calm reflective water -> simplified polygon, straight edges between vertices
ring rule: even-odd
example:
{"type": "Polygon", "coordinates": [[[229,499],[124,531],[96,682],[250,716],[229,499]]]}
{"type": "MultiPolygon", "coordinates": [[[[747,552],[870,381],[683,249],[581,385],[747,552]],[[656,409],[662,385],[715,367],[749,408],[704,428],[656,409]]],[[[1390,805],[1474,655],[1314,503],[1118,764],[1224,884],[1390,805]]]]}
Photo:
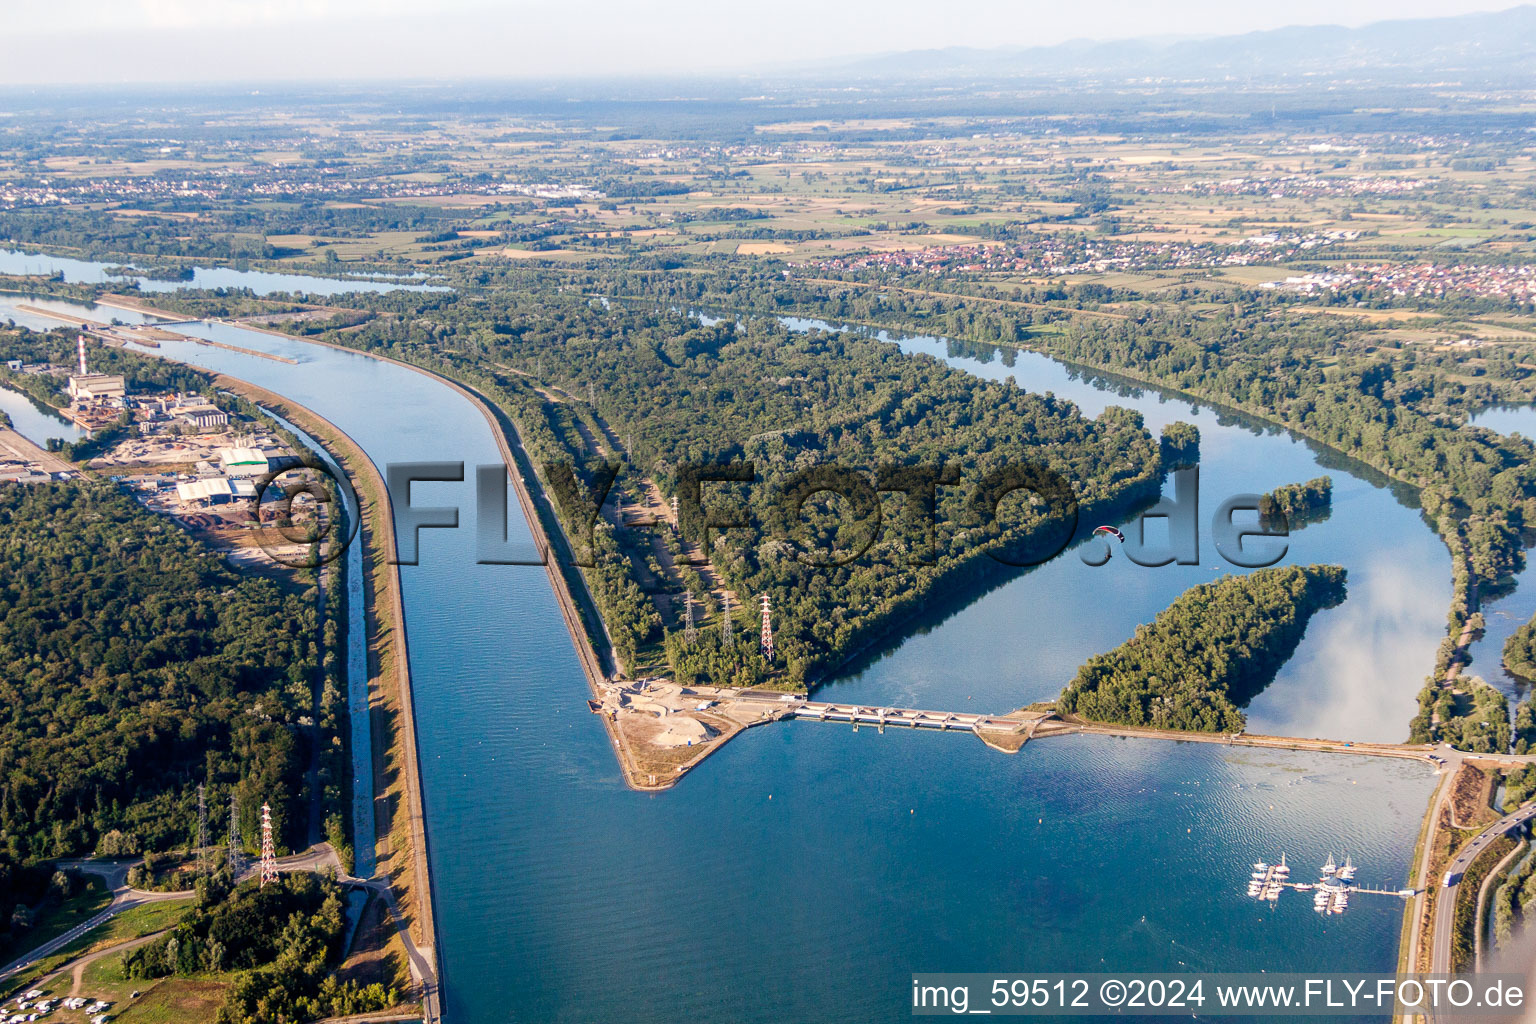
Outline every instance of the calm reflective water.
{"type": "Polygon", "coordinates": [[[0,385],[0,408],[10,419],[15,430],[36,444],[45,447],[49,438],[60,438],[72,441],[81,438],[81,431],[73,422],[43,410],[28,396],[0,385]]]}
{"type": "MultiPolygon", "coordinates": [[[[752,730],[727,745],[674,790],[647,797],[624,788],[600,721],[583,706],[588,691],[543,569],[474,565],[472,484],[417,484],[414,503],[459,506],[461,529],[422,531],[420,565],[401,567],[450,1021],[904,1021],[912,970],[1388,970],[1393,966],[1402,906],[1394,897],[1359,897],[1345,916],[1322,919],[1295,893],[1271,909],[1244,896],[1249,862],[1288,853],[1300,881],[1331,852],[1350,851],[1366,880],[1400,884],[1434,777],[1418,763],[1089,737],[1034,742],[1010,758],[966,736],[793,723],[752,730]]],[[[495,463],[499,455],[482,416],[449,389],[415,373],[363,357],[223,325],[199,325],[202,335],[303,360],[294,366],[188,343],[168,343],[160,353],[269,386],[327,417],[357,440],[377,463],[434,459],[495,463]]],[[[1119,638],[1120,622],[1044,635],[1030,624],[1047,610],[1021,576],[837,686],[899,702],[914,694],[1012,706],[1119,638]]],[[[1175,576],[1113,564],[1095,575],[1067,554],[1062,578],[1078,591],[1049,597],[1091,619],[1126,593],[1150,608],[1149,588],[1179,589],[1175,576]]],[[[1411,552],[1425,527],[1406,514],[1385,524],[1411,552]]],[[[1208,455],[1261,440],[1242,430],[1208,439],[1208,455]]],[[[511,536],[528,541],[515,499],[511,536]]]]}
{"type": "Polygon", "coordinates": [[[447,291],[445,287],[395,281],[343,280],[305,275],[215,267],[195,267],[191,279],[183,281],[158,280],[142,276],[108,274],[107,269],[126,265],[10,250],[0,249],[0,273],[33,275],[62,273],[65,281],[71,283],[115,283],[125,286],[134,281],[143,292],[165,292],[183,289],[249,288],[259,295],[290,292],[326,296],[355,292],[383,292],[397,290],[428,291],[447,291]]]}
{"type": "MultiPolygon", "coordinates": [[[[1481,676],[1515,699],[1522,699],[1529,693],[1529,682],[1507,672],[1503,666],[1503,648],[1512,632],[1536,616],[1536,552],[1527,550],[1526,566],[1515,578],[1512,585],[1491,593],[1485,592],[1480,601],[1486,624],[1485,634],[1472,644],[1469,651],[1473,661],[1467,671],[1481,676]]],[[[1495,406],[1472,415],[1469,419],[1470,424],[1508,434],[1518,433],[1536,440],[1536,406],[1495,406]]]]}
{"type": "Polygon", "coordinates": [[[1490,407],[1474,414],[1469,417],[1469,424],[1478,426],[1506,434],[1519,433],[1528,438],[1536,439],[1536,406],[1529,405],[1501,406],[1490,407]]]}
{"type": "MultiPolygon", "coordinates": [[[[1415,696],[1433,663],[1451,593],[1449,553],[1405,494],[1368,469],[1278,430],[1123,381],[1097,377],[1037,354],[994,350],[916,336],[896,340],[904,351],[929,355],[976,375],[1015,382],[1029,391],[1050,392],[1096,417],[1112,404],[1135,409],[1154,433],[1180,419],[1200,429],[1200,565],[1149,568],[1135,564],[1119,550],[1104,567],[1089,567],[1072,551],[1013,579],[942,619],[942,626],[861,664],[831,688],[836,699],[893,702],[912,707],[967,707],[996,711],[1057,695],[1088,655],[1119,645],[1190,586],[1242,570],[1223,560],[1214,547],[1212,517],[1224,499],[1329,474],[1334,484],[1331,516],[1293,532],[1282,564],[1336,563],[1348,569],[1348,599],[1338,607],[1316,613],[1295,656],[1247,710],[1251,732],[1401,742],[1416,711],[1415,696]]],[[[1148,545],[1166,537],[1166,526],[1153,520],[1148,545]]]]}
{"type": "Polygon", "coordinates": [[[33,330],[44,331],[70,326],[68,322],[22,309],[23,306],[43,310],[52,310],[68,316],[78,316],[82,319],[100,323],[149,324],[164,322],[164,318],[151,316],[134,310],[120,308],[93,302],[87,303],[57,299],[46,296],[0,293],[0,322],[8,320],[33,330]]]}

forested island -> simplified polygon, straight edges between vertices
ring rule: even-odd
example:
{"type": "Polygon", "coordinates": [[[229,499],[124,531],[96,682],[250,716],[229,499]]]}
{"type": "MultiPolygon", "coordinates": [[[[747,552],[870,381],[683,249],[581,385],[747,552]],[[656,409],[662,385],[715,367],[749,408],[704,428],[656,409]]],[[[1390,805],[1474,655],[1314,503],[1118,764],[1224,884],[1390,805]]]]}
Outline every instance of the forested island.
{"type": "Polygon", "coordinates": [[[1504,664],[1508,671],[1526,680],[1536,681],[1536,617],[1518,628],[1507,639],[1503,652],[1504,664]]]}
{"type": "Polygon", "coordinates": [[[1284,519],[1289,522],[1302,522],[1319,516],[1331,507],[1332,479],[1324,475],[1306,482],[1282,485],[1260,498],[1259,512],[1263,520],[1277,520],[1284,519]]]}
{"type": "Polygon", "coordinates": [[[1346,595],[1346,572],[1338,566],[1274,567],[1194,586],[1118,648],[1090,659],[1062,693],[1057,709],[1089,720],[1155,728],[1207,732],[1241,732],[1245,726],[1242,707],[1265,687],[1294,651],[1315,611],[1342,603],[1346,595]]]}

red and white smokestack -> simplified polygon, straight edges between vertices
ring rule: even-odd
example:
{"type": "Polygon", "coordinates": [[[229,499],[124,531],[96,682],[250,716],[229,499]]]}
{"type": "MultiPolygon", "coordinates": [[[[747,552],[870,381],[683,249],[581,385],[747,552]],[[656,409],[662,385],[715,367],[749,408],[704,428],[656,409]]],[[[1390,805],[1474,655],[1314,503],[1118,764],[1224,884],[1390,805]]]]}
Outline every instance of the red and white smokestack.
{"type": "Polygon", "coordinates": [[[78,348],[79,370],[81,376],[87,375],[87,370],[85,348],[85,337],[83,333],[78,336],[78,348]]]}

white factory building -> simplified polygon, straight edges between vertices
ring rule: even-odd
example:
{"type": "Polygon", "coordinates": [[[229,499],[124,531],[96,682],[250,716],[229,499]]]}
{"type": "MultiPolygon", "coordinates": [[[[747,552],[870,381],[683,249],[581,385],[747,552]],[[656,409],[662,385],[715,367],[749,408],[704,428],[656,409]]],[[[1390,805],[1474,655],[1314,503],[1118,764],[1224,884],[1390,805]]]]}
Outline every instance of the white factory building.
{"type": "Polygon", "coordinates": [[[82,403],[111,401],[121,403],[126,395],[124,377],[120,375],[86,373],[69,376],[68,381],[68,393],[73,401],[82,403]]]}
{"type": "Polygon", "coordinates": [[[245,447],[227,447],[219,449],[217,453],[222,471],[226,476],[249,478],[264,475],[268,470],[268,461],[266,455],[258,449],[245,447]]]}
{"type": "Polygon", "coordinates": [[[209,504],[221,504],[236,500],[249,500],[255,498],[255,486],[248,480],[214,477],[177,484],[177,495],[179,500],[185,503],[202,502],[209,504]]]}

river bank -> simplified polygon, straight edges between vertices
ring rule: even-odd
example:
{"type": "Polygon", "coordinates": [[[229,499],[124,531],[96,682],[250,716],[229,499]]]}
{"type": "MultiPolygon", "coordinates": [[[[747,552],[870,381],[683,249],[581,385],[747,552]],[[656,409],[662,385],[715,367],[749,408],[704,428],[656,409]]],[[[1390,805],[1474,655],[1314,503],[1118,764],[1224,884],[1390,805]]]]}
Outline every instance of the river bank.
{"type": "MultiPolygon", "coordinates": [[[[410,362],[317,339],[299,338],[282,332],[242,325],[242,329],[322,346],[391,363],[444,384],[469,402],[484,418],[497,445],[541,559],[593,698],[602,698],[613,671],[592,638],[588,620],[600,631],[605,628],[575,564],[570,542],[558,525],[548,495],[544,492],[514,423],[481,393],[459,381],[410,362]],[[568,579],[567,567],[576,580],[568,579]],[[535,488],[542,504],[535,500],[535,488]]],[[[679,765],[665,750],[651,750],[633,730],[625,730],[616,719],[603,715],[604,724],[627,786],[636,790],[658,790],[670,788],[682,774],[698,764],[737,730],[720,733],[717,739],[679,765]]]]}
{"type": "Polygon", "coordinates": [[[364,598],[367,611],[370,733],[373,745],[373,795],[377,827],[375,835],[376,876],[388,882],[391,910],[402,936],[414,982],[422,989],[424,1015],[429,1023],[439,1018],[438,954],[416,729],[397,561],[395,527],[387,489],[378,469],[352,438],[324,417],[274,392],[226,374],[216,374],[216,385],[272,410],[322,442],[346,473],[357,496],[361,520],[355,542],[364,545],[364,598]]]}
{"type": "MultiPolygon", "coordinates": [[[[401,569],[432,844],[434,905],[442,952],[447,1014],[463,1020],[588,1018],[872,1021],[897,1019],[910,969],[943,962],[1010,962],[1063,971],[1086,960],[1140,970],[1239,970],[1257,961],[1288,970],[1388,967],[1396,946],[1397,908],[1367,901],[1319,931],[1312,909],[1293,901],[1260,915],[1241,892],[1248,862],[1286,850],[1308,861],[1345,846],[1376,876],[1399,876],[1428,792],[1429,772],[1411,760],[1230,748],[1214,743],[1129,743],[1091,734],[1004,758],[974,742],[912,730],[783,727],[745,730],[664,800],[637,800],[618,775],[608,732],[580,704],[590,690],[543,570],[475,564],[473,483],[420,485],[420,505],[459,505],[461,529],[423,531],[420,565],[401,569]],[[786,990],[764,949],[816,948],[819,969],[786,990]],[[795,878],[820,878],[879,899],[827,902],[819,887],[789,884],[795,878]],[[1020,906],[1042,925],[1020,931],[1020,906]],[[1158,871],[1126,873],[1126,863],[1151,863],[1158,871]],[[707,922],[719,940],[697,941],[707,922]]],[[[908,702],[910,654],[880,659],[859,699],[932,707],[992,707],[1036,696],[1035,678],[1065,679],[1047,653],[1069,662],[1120,642],[1143,605],[1163,604],[1156,581],[1181,590],[1198,570],[1091,570],[1069,557],[1060,566],[1089,582],[1097,614],[1031,625],[1052,608],[1031,597],[1046,571],[1020,576],[903,645],[904,652],[942,651],[936,683],[908,702]],[[969,624],[999,606],[1004,629],[969,624]],[[1106,606],[1100,588],[1113,582],[1118,598],[1106,606]]],[[[436,382],[360,354],[208,324],[185,330],[302,359],[300,367],[192,344],[169,343],[166,355],[257,381],[323,413],[383,464],[449,458],[472,466],[502,459],[482,416],[436,382]]],[[[1271,457],[1255,491],[1308,476],[1271,457]]],[[[519,515],[509,514],[508,539],[527,541],[519,515]]],[[[1073,592],[1046,577],[1068,613],[1073,592]]]]}

